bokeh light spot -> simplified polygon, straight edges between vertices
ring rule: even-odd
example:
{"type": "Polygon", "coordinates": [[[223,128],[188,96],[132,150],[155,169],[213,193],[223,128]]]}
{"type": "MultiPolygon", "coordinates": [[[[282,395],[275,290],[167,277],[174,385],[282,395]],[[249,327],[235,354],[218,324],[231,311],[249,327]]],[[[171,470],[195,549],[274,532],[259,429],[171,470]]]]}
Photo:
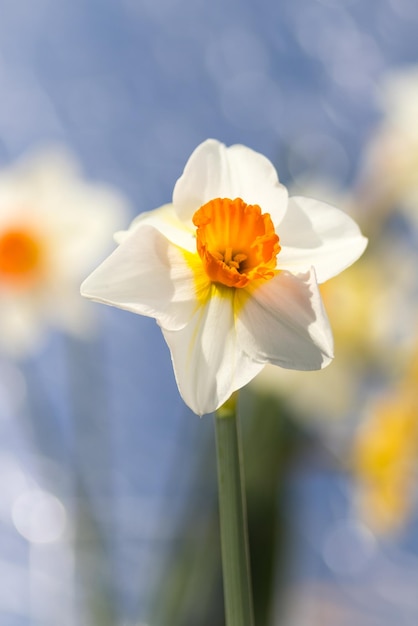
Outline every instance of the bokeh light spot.
{"type": "Polygon", "coordinates": [[[49,543],[57,541],[61,539],[66,527],[67,518],[65,508],[59,499],[47,492],[39,489],[27,490],[19,496],[15,501],[12,508],[12,516],[13,522],[18,532],[29,541],[33,543],[49,543]]]}

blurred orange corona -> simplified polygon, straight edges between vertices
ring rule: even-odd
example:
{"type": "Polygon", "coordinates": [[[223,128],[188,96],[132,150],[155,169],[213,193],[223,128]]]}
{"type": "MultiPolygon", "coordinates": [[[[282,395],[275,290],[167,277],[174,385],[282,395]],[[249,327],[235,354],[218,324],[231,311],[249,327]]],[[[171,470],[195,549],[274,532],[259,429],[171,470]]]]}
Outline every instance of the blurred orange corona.
{"type": "Polygon", "coordinates": [[[22,227],[14,227],[0,234],[0,283],[4,284],[11,287],[18,287],[36,281],[42,271],[44,263],[45,250],[42,242],[38,234],[22,227]]]}

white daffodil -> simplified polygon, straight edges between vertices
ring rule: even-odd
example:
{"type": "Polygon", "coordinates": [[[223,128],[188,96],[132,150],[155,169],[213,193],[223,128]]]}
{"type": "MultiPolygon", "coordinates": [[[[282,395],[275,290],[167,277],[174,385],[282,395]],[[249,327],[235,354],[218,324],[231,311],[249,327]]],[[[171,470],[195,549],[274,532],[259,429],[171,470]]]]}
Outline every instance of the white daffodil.
{"type": "Polygon", "coordinates": [[[268,362],[290,369],[315,370],[326,366],[333,357],[332,334],[317,285],[347,267],[362,254],[367,242],[353,220],[335,208],[315,200],[299,197],[288,199],[287,189],[280,184],[275,169],[267,158],[242,145],[228,147],[214,140],[207,140],[194,151],[175,186],[172,203],[138,217],[127,232],[116,234],[120,245],[83,283],[81,293],[91,299],[155,318],[159,324],[170,349],[177,383],[184,401],[197,415],[212,412],[224,403],[232,393],[253,379],[268,362]]]}
{"type": "Polygon", "coordinates": [[[0,172],[0,352],[21,358],[36,349],[46,330],[53,326],[75,333],[82,333],[89,312],[80,306],[79,289],[80,280],[106,252],[110,235],[123,222],[124,204],[117,194],[102,185],[90,184],[82,180],[71,158],[61,150],[50,150],[31,157],[0,172]]]}
{"type": "Polygon", "coordinates": [[[365,194],[365,199],[374,211],[385,212],[399,206],[417,225],[418,187],[418,179],[417,175],[418,165],[418,65],[410,65],[393,70],[385,75],[379,84],[378,102],[382,111],[382,119],[372,134],[366,147],[360,182],[360,192],[365,194]]]}

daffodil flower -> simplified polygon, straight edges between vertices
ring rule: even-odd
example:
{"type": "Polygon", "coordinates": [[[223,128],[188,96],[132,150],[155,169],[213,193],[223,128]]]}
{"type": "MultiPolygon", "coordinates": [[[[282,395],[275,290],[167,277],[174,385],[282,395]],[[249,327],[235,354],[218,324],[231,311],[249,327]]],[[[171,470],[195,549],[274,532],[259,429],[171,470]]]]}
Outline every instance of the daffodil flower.
{"type": "Polygon", "coordinates": [[[195,149],[174,189],[172,203],[137,217],[127,231],[116,234],[119,246],[83,283],[81,291],[85,297],[157,319],[171,353],[176,380],[183,399],[194,412],[200,415],[216,410],[237,390],[254,378],[268,362],[289,369],[314,370],[324,368],[334,356],[332,335],[317,284],[334,276],[355,261],[365,249],[366,241],[351,218],[340,211],[319,201],[300,197],[289,198],[271,162],[260,154],[242,145],[226,146],[215,140],[207,140],[195,149]]]}
{"type": "Polygon", "coordinates": [[[36,350],[49,329],[54,327],[79,335],[92,328],[88,322],[90,314],[86,307],[80,306],[79,285],[82,278],[106,252],[110,236],[120,225],[125,212],[125,203],[117,193],[102,185],[88,183],[82,179],[72,158],[61,149],[50,149],[27,157],[20,162],[0,171],[0,352],[15,357],[23,357],[36,350]]]}
{"type": "Polygon", "coordinates": [[[372,218],[374,228],[378,219],[382,220],[389,211],[401,209],[415,228],[417,227],[418,181],[417,173],[418,165],[418,125],[417,121],[418,95],[418,64],[400,67],[384,74],[379,83],[376,96],[381,109],[382,117],[367,143],[362,166],[359,190],[363,197],[358,198],[366,207],[372,218]]]}
{"type": "Polygon", "coordinates": [[[418,432],[416,390],[416,382],[411,389],[407,380],[406,385],[372,403],[370,415],[361,424],[355,435],[352,459],[352,467],[358,483],[357,503],[361,514],[374,529],[383,532],[396,529],[404,523],[414,501],[412,494],[415,483],[418,432]]]}

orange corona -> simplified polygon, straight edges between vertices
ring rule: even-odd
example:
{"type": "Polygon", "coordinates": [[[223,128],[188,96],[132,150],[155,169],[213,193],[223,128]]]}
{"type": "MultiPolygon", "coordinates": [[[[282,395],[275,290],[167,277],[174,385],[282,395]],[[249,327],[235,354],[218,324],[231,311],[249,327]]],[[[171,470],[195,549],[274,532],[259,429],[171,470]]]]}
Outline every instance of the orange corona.
{"type": "Polygon", "coordinates": [[[11,286],[19,286],[33,281],[39,273],[42,263],[42,247],[37,237],[30,232],[23,229],[13,228],[0,234],[0,281],[11,286]]]}
{"type": "Polygon", "coordinates": [[[247,205],[240,197],[233,200],[225,198],[216,198],[205,204],[196,211],[193,217],[193,222],[196,227],[197,249],[206,273],[212,282],[220,283],[229,287],[242,288],[248,285],[249,281],[260,279],[269,280],[276,274],[276,258],[280,250],[279,238],[275,231],[270,215],[262,212],[258,205],[247,205]]]}

